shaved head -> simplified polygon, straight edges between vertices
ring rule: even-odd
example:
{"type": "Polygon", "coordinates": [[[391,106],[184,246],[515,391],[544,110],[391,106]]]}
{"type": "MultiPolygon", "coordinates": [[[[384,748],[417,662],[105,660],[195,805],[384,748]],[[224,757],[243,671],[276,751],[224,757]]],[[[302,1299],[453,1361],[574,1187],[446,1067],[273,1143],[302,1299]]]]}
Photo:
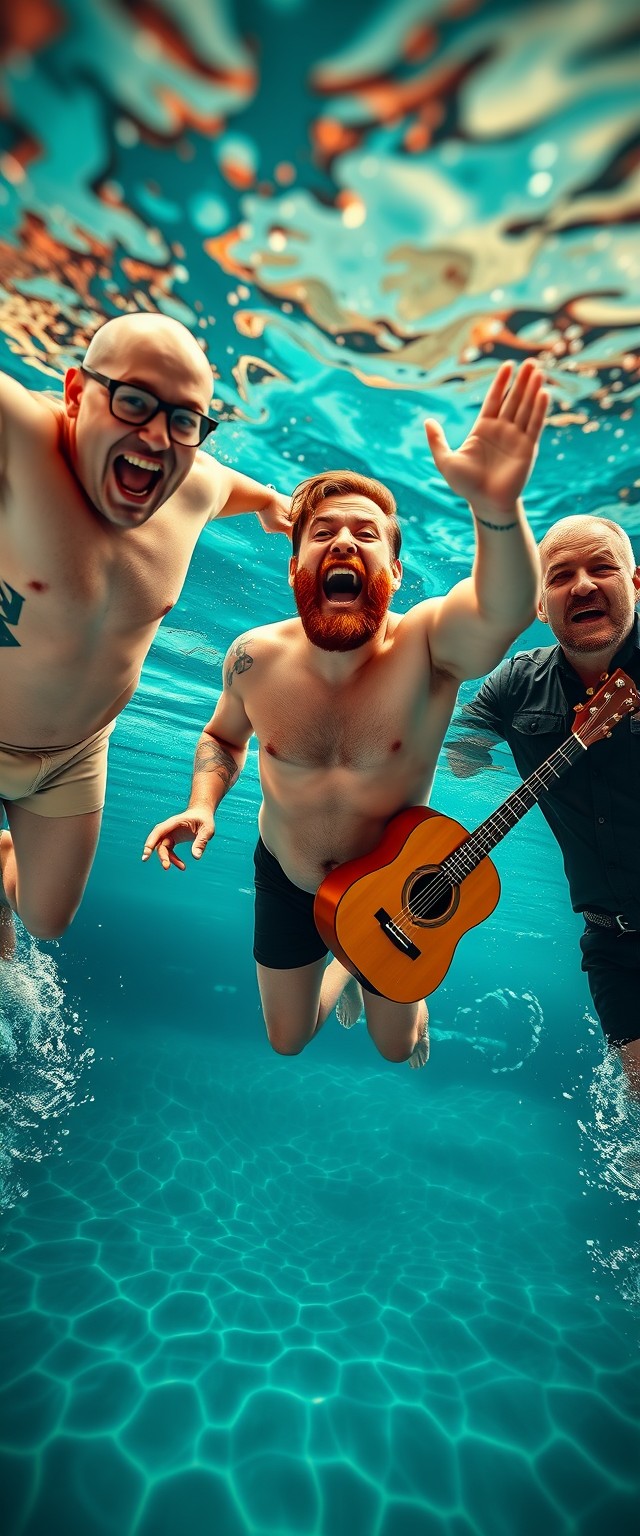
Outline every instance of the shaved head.
{"type": "Polygon", "coordinates": [[[625,530],[613,520],[590,514],[569,515],[555,523],[544,536],[539,545],[539,551],[542,564],[543,576],[552,556],[561,548],[567,547],[575,550],[601,530],[605,529],[612,533],[620,551],[625,565],[632,575],[636,567],[636,563],[630,539],[625,530]]]}
{"type": "Polygon", "coordinates": [[[182,323],[163,315],[141,311],[116,317],[105,322],[93,336],[85,356],[85,363],[96,371],[108,373],[115,368],[117,377],[119,366],[127,360],[132,347],[149,350],[165,361],[169,376],[175,362],[186,363],[199,377],[206,392],[207,406],[212,394],[212,376],[211,369],[201,348],[193,335],[182,323]]]}

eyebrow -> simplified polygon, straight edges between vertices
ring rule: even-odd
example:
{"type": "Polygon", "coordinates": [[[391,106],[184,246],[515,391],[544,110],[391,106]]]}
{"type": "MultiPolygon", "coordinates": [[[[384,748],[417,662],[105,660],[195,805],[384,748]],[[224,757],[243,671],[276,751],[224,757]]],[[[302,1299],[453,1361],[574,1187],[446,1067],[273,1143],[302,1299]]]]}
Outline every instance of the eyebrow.
{"type": "Polygon", "coordinates": [[[342,514],[336,511],[316,511],[311,517],[309,526],[311,527],[318,522],[325,521],[338,521],[341,517],[350,519],[358,526],[369,526],[377,528],[379,527],[375,514],[355,513],[354,512],[342,514]]]}
{"type": "MultiPolygon", "coordinates": [[[[601,550],[589,555],[580,557],[588,563],[607,563],[616,564],[616,559],[615,554],[601,550]]],[[[565,558],[556,560],[550,562],[546,569],[547,576],[560,570],[571,567],[573,564],[578,563],[576,557],[566,556],[565,558]]]]}

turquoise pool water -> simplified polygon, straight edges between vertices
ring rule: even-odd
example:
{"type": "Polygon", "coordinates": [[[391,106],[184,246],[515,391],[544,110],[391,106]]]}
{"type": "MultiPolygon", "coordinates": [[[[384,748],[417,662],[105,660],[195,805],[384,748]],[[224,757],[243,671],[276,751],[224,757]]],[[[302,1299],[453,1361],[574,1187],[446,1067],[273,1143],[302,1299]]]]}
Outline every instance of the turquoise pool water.
{"type": "MultiPolygon", "coordinates": [[[[251,959],[251,858],[259,793],[255,753],[220,815],[215,847],[183,879],[139,864],[143,833],[186,795],[194,742],[217,694],[220,657],[239,630],[290,612],[285,546],[247,517],[204,533],[178,607],[160,630],[139,690],[115,731],[103,839],[81,914],[59,945],[33,944],[24,934],[0,1003],[0,1483],[5,1536],[481,1536],[635,1534],[639,1518],[640,1120],[592,1018],[558,852],[536,811],[496,851],[504,894],[494,917],[465,940],[432,1006],[432,1059],[423,1073],[383,1065],[360,1026],[346,1034],[332,1018],[312,1048],[293,1061],[271,1055],[263,1032],[251,959]]],[[[404,605],[445,589],[469,568],[469,516],[436,479],[424,443],[423,416],[436,412],[458,442],[499,359],[534,352],[548,369],[554,402],[526,502],[538,536],[562,511],[599,509],[623,522],[640,552],[638,441],[637,57],[632,8],[621,0],[563,5],[323,4],[292,0],[146,5],[41,1],[5,23],[0,141],[0,288],[3,366],[34,388],[56,388],[97,321],[124,302],[167,310],[199,329],[218,372],[219,457],[288,491],[305,474],[340,463],[372,470],[395,489],[404,523],[404,605]]],[[[495,772],[461,784],[440,765],[432,803],[473,827],[516,783],[506,753],[495,772]]]]}

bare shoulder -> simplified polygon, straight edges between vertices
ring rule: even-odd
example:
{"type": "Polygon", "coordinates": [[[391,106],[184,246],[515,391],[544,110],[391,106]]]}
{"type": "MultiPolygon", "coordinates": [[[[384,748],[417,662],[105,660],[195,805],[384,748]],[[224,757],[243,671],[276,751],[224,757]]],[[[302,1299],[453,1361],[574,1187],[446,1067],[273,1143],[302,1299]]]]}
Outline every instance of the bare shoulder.
{"type": "Polygon", "coordinates": [[[57,452],[60,446],[62,433],[62,411],[53,407],[53,402],[44,403],[42,395],[30,391],[6,374],[0,373],[0,488],[3,504],[19,466],[28,461],[45,466],[57,452]]]}
{"type": "Polygon", "coordinates": [[[243,689],[256,683],[263,683],[270,667],[280,660],[285,649],[295,642],[295,635],[300,626],[297,620],[284,620],[246,630],[234,640],[228,650],[223,663],[224,682],[227,688],[241,685],[243,689]]]}
{"type": "Polygon", "coordinates": [[[224,466],[220,466],[214,457],[198,449],[191,469],[179,491],[180,499],[186,510],[208,519],[215,518],[226,501],[228,493],[228,473],[224,466]]]}
{"type": "Polygon", "coordinates": [[[428,647],[429,634],[437,615],[439,598],[431,598],[416,604],[402,614],[389,613],[388,638],[394,645],[428,647]]]}
{"type": "Polygon", "coordinates": [[[12,426],[29,429],[36,432],[41,431],[42,435],[57,439],[64,410],[61,398],[41,392],[30,390],[6,373],[0,372],[0,414],[5,430],[10,430],[12,426]]]}
{"type": "Polygon", "coordinates": [[[437,625],[443,599],[439,597],[433,597],[416,604],[402,615],[392,615],[398,621],[390,636],[392,643],[419,657],[421,664],[425,666],[431,677],[431,688],[450,685],[455,690],[459,685],[459,678],[437,666],[433,658],[431,647],[431,637],[437,625]]]}

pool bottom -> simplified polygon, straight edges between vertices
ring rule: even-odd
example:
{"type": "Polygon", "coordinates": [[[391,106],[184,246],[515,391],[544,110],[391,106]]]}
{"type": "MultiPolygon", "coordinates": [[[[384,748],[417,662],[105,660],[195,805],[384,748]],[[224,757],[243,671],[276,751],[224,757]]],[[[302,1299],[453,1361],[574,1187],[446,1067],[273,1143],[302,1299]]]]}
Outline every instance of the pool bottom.
{"type": "Polygon", "coordinates": [[[594,1106],[543,1092],[523,1075],[452,1082],[438,1069],[383,1068],[358,1029],[340,1037],[332,1060],[320,1049],[293,1060],[272,1057],[260,1038],[234,1049],[229,1021],[209,1038],[190,1036],[188,1018],[150,1028],[91,1026],[101,1050],[90,1075],[91,1090],[68,1118],[69,1135],[20,1169],[24,1192],[3,1218],[0,1428],[0,1474],[11,1535],[174,1536],[179,1531],[267,1536],[443,1536],[538,1536],[539,1531],[601,1536],[606,1520],[620,1536],[635,1529],[640,1484],[636,1414],[640,1381],[637,1306],[622,1296],[609,1255],[624,1247],[623,1204],[584,1159],[597,1156],[584,1129],[594,1106]]]}

